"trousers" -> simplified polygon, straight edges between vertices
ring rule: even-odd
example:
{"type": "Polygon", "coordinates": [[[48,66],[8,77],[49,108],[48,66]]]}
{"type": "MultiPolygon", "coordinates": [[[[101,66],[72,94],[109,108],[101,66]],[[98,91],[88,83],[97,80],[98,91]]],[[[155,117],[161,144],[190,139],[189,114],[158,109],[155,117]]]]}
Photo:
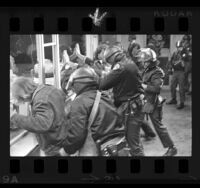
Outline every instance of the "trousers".
{"type": "Polygon", "coordinates": [[[128,144],[130,148],[130,154],[133,156],[144,156],[144,151],[143,146],[140,139],[140,133],[141,125],[144,120],[144,113],[142,113],[142,109],[138,109],[133,113],[127,113],[127,110],[128,106],[126,102],[124,103],[122,103],[120,107],[118,109],[118,113],[122,115],[123,119],[123,123],[125,124],[125,134],[128,144]]]}
{"type": "Polygon", "coordinates": [[[176,100],[176,90],[178,84],[179,86],[180,102],[180,103],[184,103],[185,101],[185,75],[184,71],[174,71],[173,76],[172,74],[171,87],[171,98],[174,100],[176,100]]]}
{"type": "Polygon", "coordinates": [[[149,116],[155,129],[155,130],[157,133],[159,137],[164,148],[166,148],[174,146],[174,144],[168,132],[167,127],[163,125],[162,121],[163,113],[163,107],[161,106],[155,106],[155,108],[153,112],[149,114],[149,116]]]}

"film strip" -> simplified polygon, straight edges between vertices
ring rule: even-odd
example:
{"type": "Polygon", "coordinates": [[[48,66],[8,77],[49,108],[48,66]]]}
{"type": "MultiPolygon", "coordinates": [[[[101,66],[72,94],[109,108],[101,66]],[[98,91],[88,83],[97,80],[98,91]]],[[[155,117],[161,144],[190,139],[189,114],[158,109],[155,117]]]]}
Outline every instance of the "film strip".
{"type": "MultiPolygon", "coordinates": [[[[134,157],[112,157],[108,158],[104,157],[9,157],[9,130],[7,126],[0,126],[1,143],[0,144],[2,149],[1,156],[1,167],[0,182],[4,184],[21,183],[118,183],[159,182],[171,180],[173,182],[192,182],[199,183],[200,176],[199,165],[198,161],[200,156],[198,149],[199,126],[192,125],[192,157],[134,157]]],[[[9,10],[8,8],[2,8],[0,15],[0,21],[1,25],[0,32],[2,44],[4,44],[6,50],[0,52],[3,60],[8,62],[9,52],[9,35],[28,34],[91,34],[156,34],[191,34],[194,39],[193,47],[194,51],[193,61],[197,60],[195,47],[199,40],[199,28],[197,24],[200,17],[200,9],[172,8],[168,9],[162,8],[137,8],[131,7],[117,8],[101,7],[100,10],[109,14],[102,20],[101,26],[95,26],[94,20],[87,15],[94,12],[97,7],[87,8],[61,8],[37,9],[26,7],[28,8],[13,8],[9,10]]],[[[8,95],[5,97],[9,100],[8,95]]]]}

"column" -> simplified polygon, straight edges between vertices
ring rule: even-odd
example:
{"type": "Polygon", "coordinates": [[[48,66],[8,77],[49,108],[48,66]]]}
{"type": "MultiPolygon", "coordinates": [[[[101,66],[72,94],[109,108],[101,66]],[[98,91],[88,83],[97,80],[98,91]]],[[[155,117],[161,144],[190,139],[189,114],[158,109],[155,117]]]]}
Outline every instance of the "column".
{"type": "Polygon", "coordinates": [[[86,35],[86,56],[92,59],[93,59],[93,57],[94,53],[98,46],[98,35],[86,35]]]}

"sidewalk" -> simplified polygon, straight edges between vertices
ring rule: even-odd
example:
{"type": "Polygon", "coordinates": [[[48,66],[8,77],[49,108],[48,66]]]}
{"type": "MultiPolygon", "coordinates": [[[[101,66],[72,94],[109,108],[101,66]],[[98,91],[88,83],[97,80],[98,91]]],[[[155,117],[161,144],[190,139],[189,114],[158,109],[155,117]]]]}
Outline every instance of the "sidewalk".
{"type": "MultiPolygon", "coordinates": [[[[177,110],[175,105],[168,105],[164,104],[163,109],[163,123],[168,129],[169,133],[171,136],[175,144],[178,149],[178,153],[177,156],[191,156],[192,146],[192,105],[191,96],[186,95],[186,97],[185,108],[181,110],[177,110]]],[[[164,149],[158,137],[158,135],[154,140],[150,141],[146,141],[142,138],[142,142],[144,146],[145,155],[148,156],[161,156],[165,153],[166,149],[164,149]]],[[[168,87],[169,86],[164,86],[161,95],[169,100],[170,98],[170,91],[168,87]]],[[[179,94],[177,91],[177,99],[179,102],[179,94]]],[[[152,126],[151,121],[150,124],[152,126]]]]}

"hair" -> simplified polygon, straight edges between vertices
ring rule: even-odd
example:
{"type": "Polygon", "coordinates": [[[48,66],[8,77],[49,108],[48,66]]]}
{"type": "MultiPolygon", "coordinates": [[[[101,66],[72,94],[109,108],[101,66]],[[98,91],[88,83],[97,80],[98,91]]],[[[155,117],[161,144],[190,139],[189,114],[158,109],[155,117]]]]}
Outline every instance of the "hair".
{"type": "Polygon", "coordinates": [[[20,77],[16,79],[12,85],[12,92],[13,96],[15,96],[17,98],[22,96],[19,96],[19,91],[22,90],[26,93],[24,94],[31,95],[32,95],[37,87],[39,85],[37,84],[33,81],[33,79],[26,77],[20,77]]]}
{"type": "Polygon", "coordinates": [[[22,54],[17,54],[17,56],[15,58],[15,64],[32,64],[32,61],[30,56],[25,53],[20,53],[22,54]]]}
{"type": "Polygon", "coordinates": [[[135,47],[137,47],[137,49],[140,49],[141,48],[139,44],[138,43],[134,43],[130,45],[128,49],[128,53],[131,58],[133,58],[132,52],[135,47]]]}

